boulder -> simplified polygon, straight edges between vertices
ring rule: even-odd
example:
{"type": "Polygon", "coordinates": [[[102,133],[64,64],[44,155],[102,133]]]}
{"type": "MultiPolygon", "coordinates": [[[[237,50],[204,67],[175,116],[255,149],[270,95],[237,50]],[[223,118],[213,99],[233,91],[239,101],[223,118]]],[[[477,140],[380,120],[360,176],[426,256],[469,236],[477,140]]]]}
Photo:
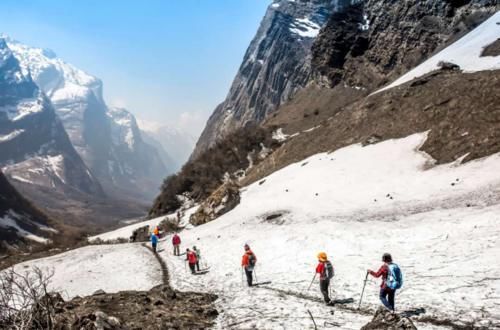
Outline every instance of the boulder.
{"type": "Polygon", "coordinates": [[[398,315],[389,311],[383,307],[380,307],[376,312],[372,320],[361,328],[361,330],[415,330],[417,329],[413,323],[409,318],[398,315]]]}
{"type": "Polygon", "coordinates": [[[230,180],[222,185],[207,198],[200,206],[197,212],[190,216],[190,223],[196,226],[207,223],[228,212],[237,206],[240,201],[239,186],[234,181],[230,180]]]}

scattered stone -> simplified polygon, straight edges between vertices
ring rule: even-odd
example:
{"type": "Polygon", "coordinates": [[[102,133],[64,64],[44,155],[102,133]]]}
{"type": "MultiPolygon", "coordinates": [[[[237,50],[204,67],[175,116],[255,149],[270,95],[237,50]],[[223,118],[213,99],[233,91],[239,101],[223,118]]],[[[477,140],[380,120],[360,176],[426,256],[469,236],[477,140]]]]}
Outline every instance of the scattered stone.
{"type": "Polygon", "coordinates": [[[362,142],[362,146],[364,147],[368,145],[370,145],[378,143],[382,140],[382,137],[378,135],[374,134],[369,137],[362,142]]]}
{"type": "Polygon", "coordinates": [[[417,329],[413,323],[410,319],[391,312],[383,307],[379,307],[374,316],[372,320],[361,328],[361,330],[415,330],[417,329]]]}
{"type": "Polygon", "coordinates": [[[458,71],[460,70],[460,66],[451,62],[443,61],[441,61],[436,65],[442,70],[458,71]]]}
{"type": "Polygon", "coordinates": [[[104,290],[100,289],[96,291],[92,294],[95,296],[105,295],[106,293],[104,290]]]}
{"type": "Polygon", "coordinates": [[[267,181],[265,180],[261,180],[259,183],[259,185],[261,185],[265,183],[267,181]]]}

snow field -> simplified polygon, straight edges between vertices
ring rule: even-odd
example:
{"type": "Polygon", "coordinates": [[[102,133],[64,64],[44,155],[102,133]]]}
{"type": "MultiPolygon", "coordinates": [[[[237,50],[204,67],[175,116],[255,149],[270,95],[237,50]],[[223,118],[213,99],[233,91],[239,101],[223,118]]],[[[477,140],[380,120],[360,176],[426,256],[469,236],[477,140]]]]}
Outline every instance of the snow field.
{"type": "MultiPolygon", "coordinates": [[[[326,251],[336,268],[336,276],[332,283],[335,299],[352,298],[358,302],[367,268],[378,270],[382,253],[390,251],[404,272],[405,284],[396,297],[398,311],[420,308],[427,310],[424,315],[464,322],[469,321],[488,326],[500,323],[500,270],[496,261],[500,255],[499,229],[500,154],[461,165],[457,162],[433,167],[431,158],[417,149],[426,140],[426,133],[364,147],[354,145],[329,154],[319,154],[267,176],[262,184],[256,183],[242,190],[242,202],[234,210],[208,224],[181,232],[182,249],[195,245],[201,249],[202,260],[211,266],[208,274],[193,276],[186,271],[183,257],[173,257],[169,238],[163,244],[166,249],[159,254],[168,264],[172,286],[180,290],[213,292],[221,296],[217,303],[223,312],[218,319],[218,328],[305,329],[313,327],[307,311],[311,311],[321,325],[324,321],[340,323],[342,329],[358,329],[372,317],[338,310],[332,316],[330,307],[260,287],[250,289],[242,285],[240,264],[244,244],[249,243],[258,258],[257,281],[272,281],[269,287],[297,293],[305,292],[314,274],[317,252],[326,251]],[[283,215],[270,221],[266,216],[277,213],[283,215]]],[[[378,293],[380,280],[369,280],[363,301],[363,309],[374,309],[379,306],[378,293]]],[[[307,295],[320,298],[317,280],[307,295]]],[[[419,324],[419,328],[437,328],[424,324],[419,324]]]]}
{"type": "Polygon", "coordinates": [[[48,273],[54,272],[49,289],[60,292],[64,299],[70,299],[76,296],[85,296],[93,294],[97,290],[101,289],[108,293],[113,293],[126,290],[147,290],[162,283],[162,273],[159,263],[151,253],[139,244],[120,244],[118,245],[104,245],[88,246],[50,257],[25,262],[14,266],[15,270],[20,273],[29,272],[33,267],[37,267],[48,273]]]}

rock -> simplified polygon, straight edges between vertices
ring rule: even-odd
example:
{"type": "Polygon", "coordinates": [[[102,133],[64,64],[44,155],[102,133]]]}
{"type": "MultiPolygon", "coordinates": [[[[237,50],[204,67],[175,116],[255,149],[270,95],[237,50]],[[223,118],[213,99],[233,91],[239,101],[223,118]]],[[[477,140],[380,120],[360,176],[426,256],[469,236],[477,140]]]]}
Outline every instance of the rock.
{"type": "Polygon", "coordinates": [[[361,328],[361,330],[415,330],[417,329],[413,323],[410,319],[391,312],[383,307],[379,307],[374,316],[372,320],[361,328]]]}
{"type": "Polygon", "coordinates": [[[361,143],[363,147],[369,145],[375,144],[381,141],[382,139],[382,137],[378,135],[374,134],[375,135],[372,135],[361,143]]]}
{"type": "Polygon", "coordinates": [[[460,70],[460,66],[457,65],[453,63],[444,61],[440,61],[437,65],[441,70],[447,70],[456,71],[460,70]]]}
{"type": "Polygon", "coordinates": [[[105,295],[106,293],[104,290],[100,289],[96,291],[92,294],[95,296],[105,295]]]}
{"type": "Polygon", "coordinates": [[[233,180],[229,180],[212,193],[200,206],[197,212],[190,216],[190,223],[196,226],[207,223],[228,212],[238,205],[240,201],[239,187],[233,180]]]}

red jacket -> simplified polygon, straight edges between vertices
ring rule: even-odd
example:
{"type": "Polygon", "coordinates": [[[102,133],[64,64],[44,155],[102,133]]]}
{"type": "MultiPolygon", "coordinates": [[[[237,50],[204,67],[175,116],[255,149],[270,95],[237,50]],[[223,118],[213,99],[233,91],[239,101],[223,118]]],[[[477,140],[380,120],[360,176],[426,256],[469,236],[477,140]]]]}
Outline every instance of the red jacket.
{"type": "Polygon", "coordinates": [[[257,259],[255,255],[251,250],[247,250],[243,256],[242,259],[242,264],[241,262],[242,267],[249,268],[249,267],[251,268],[256,265],[257,259]],[[250,265],[250,256],[254,256],[253,257],[254,262],[253,265],[250,265]]]}
{"type": "Polygon", "coordinates": [[[379,269],[377,272],[371,271],[370,269],[369,273],[373,276],[377,278],[381,277],[382,275],[382,281],[381,285],[380,285],[382,289],[385,289],[386,287],[386,281],[388,276],[389,270],[387,264],[383,264],[379,269]]]}
{"type": "Polygon", "coordinates": [[[181,241],[180,237],[176,234],[175,234],[172,239],[173,246],[174,245],[178,245],[182,242],[181,241]]]}
{"type": "Polygon", "coordinates": [[[191,264],[196,264],[197,262],[197,260],[196,253],[195,253],[192,251],[191,251],[187,253],[187,259],[190,265],[191,264]]]}
{"type": "Polygon", "coordinates": [[[325,264],[323,262],[319,262],[316,268],[316,273],[320,274],[320,279],[324,279],[325,277],[325,264]]]}

